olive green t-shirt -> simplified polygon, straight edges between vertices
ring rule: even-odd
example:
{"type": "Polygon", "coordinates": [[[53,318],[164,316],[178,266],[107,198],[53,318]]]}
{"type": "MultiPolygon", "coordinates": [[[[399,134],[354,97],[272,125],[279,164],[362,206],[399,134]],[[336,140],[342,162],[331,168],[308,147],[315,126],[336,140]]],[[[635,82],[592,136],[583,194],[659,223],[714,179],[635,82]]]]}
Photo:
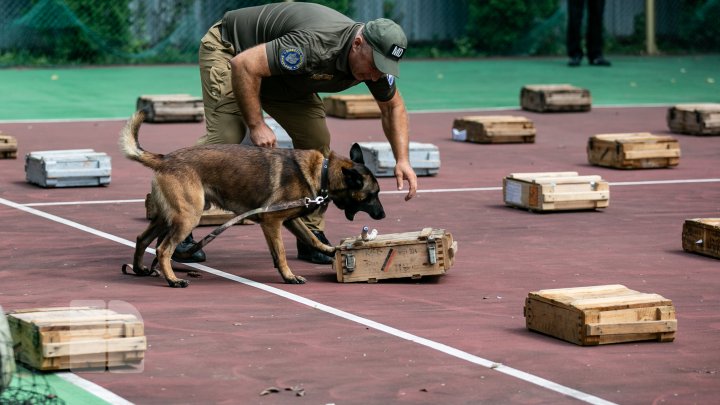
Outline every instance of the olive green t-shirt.
{"type": "MultiPolygon", "coordinates": [[[[361,24],[328,7],[311,3],[278,3],[229,11],[224,15],[221,28],[223,40],[233,45],[236,54],[264,42],[272,76],[262,80],[261,96],[269,99],[288,100],[307,97],[313,93],[325,92],[332,93],[342,91],[359,83],[352,74],[348,62],[348,56],[354,38],[361,24]]],[[[386,75],[376,82],[364,81],[376,100],[389,101],[396,92],[394,77],[386,75]]]]}

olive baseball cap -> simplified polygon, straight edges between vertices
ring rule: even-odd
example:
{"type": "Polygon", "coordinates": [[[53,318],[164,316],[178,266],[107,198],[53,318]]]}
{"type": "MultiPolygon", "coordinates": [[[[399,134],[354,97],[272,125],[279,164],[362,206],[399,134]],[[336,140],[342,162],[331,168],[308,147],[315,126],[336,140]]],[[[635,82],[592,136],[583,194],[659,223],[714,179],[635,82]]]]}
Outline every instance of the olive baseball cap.
{"type": "Polygon", "coordinates": [[[399,77],[399,61],[405,53],[407,46],[407,39],[405,34],[400,26],[391,20],[385,18],[381,18],[366,23],[363,29],[363,36],[373,49],[373,55],[375,66],[383,73],[399,77]]]}

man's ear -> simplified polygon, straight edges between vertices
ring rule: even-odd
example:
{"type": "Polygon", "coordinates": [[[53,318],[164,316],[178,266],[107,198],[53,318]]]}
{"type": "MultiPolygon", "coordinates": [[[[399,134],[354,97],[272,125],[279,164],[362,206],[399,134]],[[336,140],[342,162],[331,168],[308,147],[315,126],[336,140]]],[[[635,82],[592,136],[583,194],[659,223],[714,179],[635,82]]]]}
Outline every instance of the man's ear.
{"type": "Polygon", "coordinates": [[[349,189],[354,190],[359,190],[363,188],[363,184],[364,180],[362,175],[354,169],[350,168],[344,168],[343,166],[342,171],[345,183],[349,189]]]}
{"type": "Polygon", "coordinates": [[[356,143],[354,143],[351,148],[350,151],[350,157],[353,162],[357,163],[364,164],[364,160],[361,147],[356,143]]]}

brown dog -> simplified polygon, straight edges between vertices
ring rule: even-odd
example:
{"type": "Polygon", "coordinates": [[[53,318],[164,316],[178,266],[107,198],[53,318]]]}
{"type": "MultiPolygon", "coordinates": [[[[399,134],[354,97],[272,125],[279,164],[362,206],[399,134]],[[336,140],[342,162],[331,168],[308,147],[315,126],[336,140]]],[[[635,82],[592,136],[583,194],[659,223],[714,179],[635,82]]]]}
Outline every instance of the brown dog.
{"type": "MultiPolygon", "coordinates": [[[[211,203],[240,215],[251,210],[272,205],[321,195],[321,187],[324,158],[320,152],[312,150],[273,149],[231,144],[195,146],[182,149],[163,155],[143,150],[138,143],[138,132],[145,115],[139,110],[129,120],[120,134],[119,144],[125,156],[150,168],[155,172],[151,194],[159,212],[144,232],[138,236],[133,263],[134,273],[147,276],[153,272],[141,264],[145,249],[158,237],[157,258],[161,272],[171,287],[187,287],[188,281],[176,278],[171,266],[171,257],[176,247],[199,223],[203,210],[211,203]]],[[[374,219],[385,218],[384,210],[378,198],[379,186],[374,176],[364,164],[360,148],[354,144],[350,153],[352,160],[342,157],[332,151],[327,161],[327,197],[352,221],[356,212],[365,211],[374,219]]],[[[299,218],[315,210],[325,208],[300,206],[295,208],[257,214],[249,218],[260,223],[275,265],[286,283],[304,283],[305,279],[292,273],[287,263],[281,232],[283,225],[302,241],[331,256],[336,249],[320,242],[299,218]]]]}

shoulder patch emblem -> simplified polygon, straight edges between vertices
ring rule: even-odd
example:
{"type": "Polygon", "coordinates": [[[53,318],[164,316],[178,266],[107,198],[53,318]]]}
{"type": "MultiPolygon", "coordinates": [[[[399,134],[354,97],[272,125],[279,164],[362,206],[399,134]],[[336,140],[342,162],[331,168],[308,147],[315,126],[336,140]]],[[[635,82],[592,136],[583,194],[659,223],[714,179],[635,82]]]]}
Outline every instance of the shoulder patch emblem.
{"type": "Polygon", "coordinates": [[[304,61],[304,56],[301,49],[292,47],[294,48],[287,48],[282,50],[280,56],[280,62],[282,67],[287,70],[294,71],[299,69],[302,65],[304,61]]]}
{"type": "Polygon", "coordinates": [[[391,86],[393,86],[395,79],[395,77],[393,75],[389,74],[385,75],[387,76],[388,85],[391,86]]]}

